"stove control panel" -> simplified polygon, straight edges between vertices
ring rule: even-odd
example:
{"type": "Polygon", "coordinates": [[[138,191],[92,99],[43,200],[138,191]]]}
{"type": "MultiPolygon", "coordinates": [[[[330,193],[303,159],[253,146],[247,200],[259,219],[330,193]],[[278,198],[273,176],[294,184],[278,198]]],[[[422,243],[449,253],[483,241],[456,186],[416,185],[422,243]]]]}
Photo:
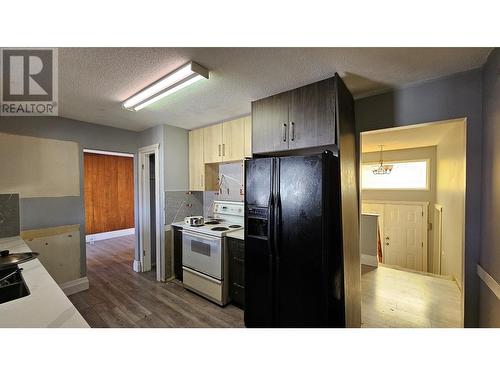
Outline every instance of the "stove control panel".
{"type": "Polygon", "coordinates": [[[213,207],[214,214],[224,214],[238,216],[244,216],[244,206],[243,202],[231,202],[219,201],[215,201],[214,204],[214,209],[213,207]]]}

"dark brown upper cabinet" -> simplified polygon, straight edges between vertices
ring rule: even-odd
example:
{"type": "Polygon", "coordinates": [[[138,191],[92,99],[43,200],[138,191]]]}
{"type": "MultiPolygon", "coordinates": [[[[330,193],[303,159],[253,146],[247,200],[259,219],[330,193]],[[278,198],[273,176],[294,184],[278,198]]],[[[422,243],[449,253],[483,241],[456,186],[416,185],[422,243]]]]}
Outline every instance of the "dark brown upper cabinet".
{"type": "Polygon", "coordinates": [[[252,153],[260,153],[272,151],[280,151],[287,150],[289,146],[288,141],[289,109],[290,92],[283,93],[252,102],[252,153]]]}
{"type": "Polygon", "coordinates": [[[255,101],[252,105],[253,146],[252,150],[254,154],[275,152],[289,150],[310,148],[336,144],[336,80],[340,78],[336,74],[334,77],[304,86],[293,90],[255,101]]]}
{"type": "Polygon", "coordinates": [[[335,109],[334,78],[315,83],[296,89],[291,92],[291,104],[289,108],[289,149],[308,148],[318,146],[329,145],[335,143],[335,109]]]}

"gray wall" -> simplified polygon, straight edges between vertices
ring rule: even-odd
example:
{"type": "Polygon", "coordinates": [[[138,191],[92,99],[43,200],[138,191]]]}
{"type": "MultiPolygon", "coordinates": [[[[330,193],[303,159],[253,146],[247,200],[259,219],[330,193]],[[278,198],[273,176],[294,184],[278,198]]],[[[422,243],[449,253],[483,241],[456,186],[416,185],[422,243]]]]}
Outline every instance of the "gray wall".
{"type": "Polygon", "coordinates": [[[165,154],[165,191],[166,213],[166,224],[183,220],[185,216],[198,215],[203,215],[203,192],[188,192],[189,186],[189,134],[188,130],[165,125],[164,130],[165,154]]]}
{"type": "MultiPolygon", "coordinates": [[[[496,47],[490,55],[486,64],[483,69],[482,81],[483,85],[483,143],[482,154],[483,160],[482,165],[483,175],[481,217],[481,250],[479,263],[498,283],[500,279],[500,148],[500,49],[496,47]]],[[[479,325],[485,327],[500,327],[500,301],[484,283],[480,280],[479,313],[479,325]]]]}
{"type": "Polygon", "coordinates": [[[188,131],[180,128],[164,125],[164,132],[165,154],[165,191],[187,191],[189,184],[189,169],[188,160],[189,146],[188,131]]]}
{"type": "Polygon", "coordinates": [[[130,131],[109,127],[58,117],[0,117],[0,132],[61,140],[72,141],[79,143],[80,149],[80,196],[76,197],[38,198],[25,198],[20,200],[21,230],[43,228],[71,224],[80,224],[81,230],[80,244],[81,248],[81,276],[86,275],[85,226],[85,220],[83,180],[83,149],[87,148],[101,150],[132,153],[137,153],[137,133],[130,131]]]}
{"type": "Polygon", "coordinates": [[[477,69],[442,78],[405,86],[397,90],[369,97],[357,99],[355,103],[357,136],[359,145],[359,133],[363,131],[395,127],[458,118],[467,118],[467,156],[466,194],[465,275],[465,326],[472,327],[478,324],[478,308],[479,281],[476,271],[476,265],[479,259],[480,237],[480,231],[481,185],[477,182],[482,180],[481,165],[482,141],[482,104],[481,69],[477,69]]]}

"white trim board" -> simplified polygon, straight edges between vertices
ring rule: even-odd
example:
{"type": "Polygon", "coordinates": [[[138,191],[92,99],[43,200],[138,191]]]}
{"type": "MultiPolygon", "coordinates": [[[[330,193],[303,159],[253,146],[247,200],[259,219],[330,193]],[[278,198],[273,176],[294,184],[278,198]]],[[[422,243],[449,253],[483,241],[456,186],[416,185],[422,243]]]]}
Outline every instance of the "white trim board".
{"type": "Polygon", "coordinates": [[[153,144],[138,149],[138,157],[139,161],[138,170],[139,179],[138,190],[138,202],[139,224],[138,232],[139,238],[139,254],[140,258],[141,272],[150,271],[152,263],[151,254],[151,233],[154,229],[156,233],[156,275],[157,281],[163,281],[165,278],[165,271],[162,265],[165,254],[164,248],[160,247],[164,237],[164,230],[162,231],[164,224],[162,197],[163,196],[161,182],[160,168],[161,164],[160,155],[160,144],[153,144]],[[154,228],[151,227],[150,212],[150,177],[149,164],[147,160],[151,154],[155,156],[155,208],[156,224],[154,228]]]}
{"type": "Polygon", "coordinates": [[[89,289],[89,281],[87,277],[83,277],[78,279],[69,281],[61,284],[59,285],[67,297],[68,296],[89,289]]]}
{"type": "Polygon", "coordinates": [[[133,266],[133,270],[136,272],[141,272],[142,268],[142,266],[140,260],[135,260],[134,258],[133,266]]]}
{"type": "Polygon", "coordinates": [[[378,261],[377,256],[370,255],[364,254],[360,254],[361,265],[362,264],[377,267],[378,267],[378,261]]]}
{"type": "Polygon", "coordinates": [[[115,156],[128,157],[133,158],[134,156],[134,154],[119,152],[105,151],[101,150],[83,149],[84,154],[85,153],[98,154],[115,156]]]}
{"type": "Polygon", "coordinates": [[[480,278],[496,296],[500,301],[500,284],[485,270],[478,264],[477,265],[477,273],[480,278]]]}
{"type": "Polygon", "coordinates": [[[128,228],[130,229],[125,229],[107,232],[92,234],[86,235],[86,243],[93,243],[97,241],[108,239],[125,236],[130,235],[134,235],[135,233],[135,228],[128,228]]]}

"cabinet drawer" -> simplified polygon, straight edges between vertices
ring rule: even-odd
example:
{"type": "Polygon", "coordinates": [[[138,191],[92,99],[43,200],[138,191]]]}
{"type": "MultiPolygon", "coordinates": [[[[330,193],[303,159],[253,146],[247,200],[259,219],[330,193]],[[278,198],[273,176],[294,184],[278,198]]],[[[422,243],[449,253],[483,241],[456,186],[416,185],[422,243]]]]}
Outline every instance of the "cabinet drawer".
{"type": "Polygon", "coordinates": [[[244,307],[245,297],[245,291],[244,287],[236,283],[231,283],[230,288],[230,297],[233,303],[240,306],[240,307],[244,307]]]}

